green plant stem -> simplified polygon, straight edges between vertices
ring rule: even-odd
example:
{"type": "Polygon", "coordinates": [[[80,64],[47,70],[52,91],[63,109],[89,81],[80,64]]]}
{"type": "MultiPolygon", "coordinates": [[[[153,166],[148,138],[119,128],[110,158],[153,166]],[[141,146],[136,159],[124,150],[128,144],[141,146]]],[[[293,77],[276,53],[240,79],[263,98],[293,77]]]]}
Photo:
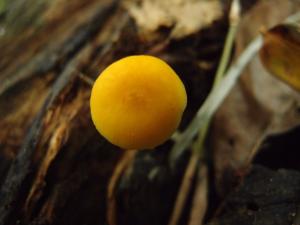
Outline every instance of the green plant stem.
{"type": "Polygon", "coordinates": [[[228,65],[232,48],[234,42],[237,29],[237,24],[233,24],[235,25],[230,25],[227,35],[224,47],[221,58],[220,63],[217,70],[214,81],[213,86],[214,89],[220,82],[223,77],[223,76],[228,65]]]}
{"type": "MultiPolygon", "coordinates": [[[[228,32],[226,36],[226,38],[222,54],[220,61],[214,80],[213,85],[213,89],[215,89],[223,78],[229,63],[230,59],[230,57],[237,30],[239,21],[239,14],[234,7],[239,7],[239,1],[234,0],[231,7],[230,18],[230,24],[228,32]]],[[[204,157],[203,156],[204,143],[209,129],[213,114],[207,117],[207,118],[204,122],[200,128],[197,139],[196,140],[192,148],[194,152],[198,153],[200,158],[204,157]]]]}
{"type": "Polygon", "coordinates": [[[226,97],[230,92],[244,69],[250,61],[257,53],[261,47],[263,42],[261,34],[252,41],[238,58],[236,62],[232,65],[218,86],[218,88],[213,89],[209,94],[205,101],[199,109],[197,113],[184,132],[181,133],[174,145],[170,153],[169,158],[170,167],[175,167],[176,163],[181,156],[189,147],[193,141],[194,138],[197,134],[207,119],[211,117],[217,110],[223,102],[226,97]]]}
{"type": "MultiPolygon", "coordinates": [[[[192,147],[193,150],[191,155],[187,166],[185,172],[179,191],[178,195],[176,199],[175,206],[170,219],[169,225],[176,225],[180,218],[183,209],[186,202],[187,197],[191,187],[191,181],[195,174],[197,169],[198,163],[200,158],[203,158],[204,152],[204,144],[208,131],[211,120],[213,114],[205,114],[205,119],[201,125],[202,125],[199,130],[198,136],[192,147]]],[[[230,17],[230,25],[229,30],[227,34],[225,43],[220,62],[215,78],[213,86],[213,90],[217,87],[222,79],[229,61],[231,51],[237,28],[239,17],[239,0],[234,0],[231,6],[230,17]]],[[[172,158],[172,151],[171,156],[172,158]]]]}
{"type": "Polygon", "coordinates": [[[0,0],[0,14],[4,12],[6,8],[6,0],[0,0]]]}
{"type": "Polygon", "coordinates": [[[208,118],[203,124],[200,130],[199,131],[197,138],[192,147],[193,153],[196,153],[198,155],[199,159],[202,159],[204,156],[204,145],[208,131],[210,126],[211,118],[208,118]]]}

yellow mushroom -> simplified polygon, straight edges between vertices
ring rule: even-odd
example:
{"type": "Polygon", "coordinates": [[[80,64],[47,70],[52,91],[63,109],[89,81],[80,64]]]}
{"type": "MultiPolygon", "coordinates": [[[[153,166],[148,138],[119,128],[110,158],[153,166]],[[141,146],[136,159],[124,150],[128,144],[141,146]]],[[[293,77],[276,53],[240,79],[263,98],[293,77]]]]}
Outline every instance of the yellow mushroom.
{"type": "Polygon", "coordinates": [[[187,100],[185,88],[178,75],[174,72],[170,66],[160,59],[152,56],[142,55],[136,55],[123,58],[109,65],[99,76],[95,82],[92,89],[90,101],[92,120],[97,130],[109,141],[113,144],[125,149],[151,149],[165,142],[172,134],[177,129],[186,106],[187,100]]]}

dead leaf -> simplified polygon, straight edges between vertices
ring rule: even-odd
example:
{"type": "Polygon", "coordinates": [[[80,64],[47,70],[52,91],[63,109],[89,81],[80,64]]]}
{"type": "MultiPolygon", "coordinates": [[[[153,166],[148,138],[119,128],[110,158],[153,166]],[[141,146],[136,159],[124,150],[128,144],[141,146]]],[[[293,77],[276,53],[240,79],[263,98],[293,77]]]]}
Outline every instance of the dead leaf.
{"type": "Polygon", "coordinates": [[[264,35],[264,44],[260,52],[260,57],[265,67],[269,72],[288,84],[300,92],[300,69],[299,65],[300,53],[300,26],[296,24],[285,24],[276,26],[268,31],[264,35]]]}
{"type": "Polygon", "coordinates": [[[222,16],[222,8],[220,2],[216,0],[207,1],[207,0],[198,1],[192,0],[144,0],[139,6],[137,3],[127,2],[126,6],[129,12],[135,20],[140,30],[145,36],[150,35],[150,36],[161,27],[165,27],[172,28],[171,37],[178,39],[188,35],[192,34],[209,25],[214,21],[218,19],[222,16]]]}
{"type": "MultiPolygon", "coordinates": [[[[218,111],[213,122],[212,145],[217,188],[220,194],[224,194],[235,184],[237,176],[242,176],[246,171],[248,166],[255,154],[264,138],[269,134],[291,128],[300,122],[300,116],[297,110],[297,106],[300,102],[300,96],[294,91],[286,85],[266,72],[260,62],[259,58],[255,57],[237,85],[232,91],[218,111]]],[[[250,40],[254,38],[259,32],[262,26],[268,27],[280,22],[299,8],[299,3],[293,3],[293,1],[281,1],[277,0],[273,1],[269,0],[260,2],[242,18],[237,38],[237,55],[243,50],[250,40]]]]}

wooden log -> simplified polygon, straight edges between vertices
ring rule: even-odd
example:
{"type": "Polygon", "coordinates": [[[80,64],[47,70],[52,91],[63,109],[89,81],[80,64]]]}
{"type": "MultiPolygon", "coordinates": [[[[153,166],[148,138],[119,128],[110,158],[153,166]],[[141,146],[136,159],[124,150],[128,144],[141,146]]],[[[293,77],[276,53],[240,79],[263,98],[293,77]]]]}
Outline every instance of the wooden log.
{"type": "MultiPolygon", "coordinates": [[[[98,1],[94,0],[80,1],[55,0],[47,5],[33,19],[42,23],[33,27],[16,26],[11,32],[7,26],[7,35],[0,40],[0,141],[0,224],[106,224],[107,202],[106,196],[109,180],[123,152],[107,142],[96,132],[90,118],[89,105],[90,86],[79,77],[80,74],[94,79],[105,66],[118,58],[132,54],[154,54],[168,61],[180,75],[188,89],[189,103],[180,129],[184,128],[189,122],[209,91],[226,30],[226,22],[220,22],[211,27],[179,40],[168,40],[168,31],[162,30],[158,39],[149,41],[140,36],[134,22],[117,0],[113,1],[108,0],[98,1]]],[[[116,184],[114,195],[117,201],[115,220],[121,224],[166,224],[176,196],[186,158],[181,158],[176,171],[172,171],[166,163],[169,149],[172,143],[171,141],[152,152],[139,152],[130,165],[132,173],[122,177],[116,184]],[[150,201],[150,207],[137,215],[140,209],[146,209],[150,201]],[[167,204],[160,204],[163,198],[167,204]],[[148,187],[135,190],[144,185],[148,187]]]]}

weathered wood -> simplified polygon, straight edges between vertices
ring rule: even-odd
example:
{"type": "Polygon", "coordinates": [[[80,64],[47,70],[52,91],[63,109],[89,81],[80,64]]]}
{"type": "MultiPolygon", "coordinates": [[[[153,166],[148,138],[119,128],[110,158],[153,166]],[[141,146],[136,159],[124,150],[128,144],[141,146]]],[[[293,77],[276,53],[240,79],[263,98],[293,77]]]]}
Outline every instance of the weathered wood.
{"type": "MultiPolygon", "coordinates": [[[[95,78],[104,66],[116,59],[131,54],[154,54],[168,61],[180,75],[187,87],[189,97],[189,101],[180,130],[187,125],[205,98],[210,88],[213,76],[226,31],[226,22],[218,22],[206,29],[181,40],[168,39],[168,33],[161,32],[161,38],[152,43],[140,37],[134,24],[124,9],[119,6],[119,1],[100,1],[90,0],[85,3],[75,1],[71,13],[54,15],[54,21],[45,24],[33,32],[25,29],[20,37],[0,41],[3,50],[0,54],[6,57],[0,64],[0,124],[1,128],[0,137],[4,144],[0,146],[0,161],[0,174],[7,174],[0,178],[0,224],[106,224],[106,196],[109,180],[122,152],[101,138],[94,128],[90,118],[89,107],[90,87],[76,75],[80,74],[95,78]],[[10,144],[16,136],[14,145],[10,144]],[[25,99],[29,94],[30,100],[25,99]],[[8,171],[8,165],[12,162],[8,171]]],[[[166,161],[172,142],[168,142],[152,152],[139,152],[136,157],[129,166],[132,170],[115,182],[114,196],[116,201],[115,218],[119,224],[166,224],[181,180],[186,158],[182,156],[175,171],[168,167],[166,161]]],[[[69,6],[69,1],[62,1],[64,7],[69,6]]]]}
{"type": "MultiPolygon", "coordinates": [[[[46,74],[60,63],[60,66],[65,67],[60,74],[50,90],[49,94],[35,118],[23,143],[21,148],[11,166],[2,185],[0,196],[0,224],[15,223],[18,218],[16,216],[22,214],[18,207],[24,207],[23,203],[30,188],[30,182],[32,181],[37,169],[33,169],[40,165],[36,160],[42,160],[44,152],[37,153],[40,147],[41,142],[47,143],[47,139],[42,140],[44,134],[48,132],[54,132],[56,127],[49,127],[49,115],[52,121],[58,120],[55,118],[51,118],[51,113],[56,110],[62,109],[66,106],[58,103],[69,95],[64,92],[73,91],[74,81],[77,73],[76,68],[79,69],[86,56],[91,54],[94,50],[92,45],[89,41],[98,34],[101,27],[106,22],[108,17],[116,8],[117,0],[109,4],[100,5],[92,17],[83,24],[78,27],[60,46],[56,46],[52,49],[47,49],[39,54],[29,62],[18,72],[7,75],[1,83],[1,94],[7,91],[19,82],[35,75],[46,74]],[[35,154],[41,154],[38,158],[34,160],[35,154]],[[64,65],[60,62],[64,60],[64,65]]],[[[79,99],[79,106],[83,104],[87,106],[88,98],[83,99],[79,99]]],[[[88,96],[89,89],[84,88],[85,96],[88,96]]],[[[25,216],[31,220],[30,215],[25,216]]]]}
{"type": "Polygon", "coordinates": [[[208,225],[232,225],[241,224],[250,225],[254,224],[261,225],[286,225],[293,224],[294,218],[296,215],[298,205],[300,201],[300,190],[299,186],[300,182],[300,175],[298,171],[289,170],[283,169],[276,171],[271,170],[261,166],[254,166],[249,174],[245,179],[241,186],[227,197],[221,215],[208,225]]]}

